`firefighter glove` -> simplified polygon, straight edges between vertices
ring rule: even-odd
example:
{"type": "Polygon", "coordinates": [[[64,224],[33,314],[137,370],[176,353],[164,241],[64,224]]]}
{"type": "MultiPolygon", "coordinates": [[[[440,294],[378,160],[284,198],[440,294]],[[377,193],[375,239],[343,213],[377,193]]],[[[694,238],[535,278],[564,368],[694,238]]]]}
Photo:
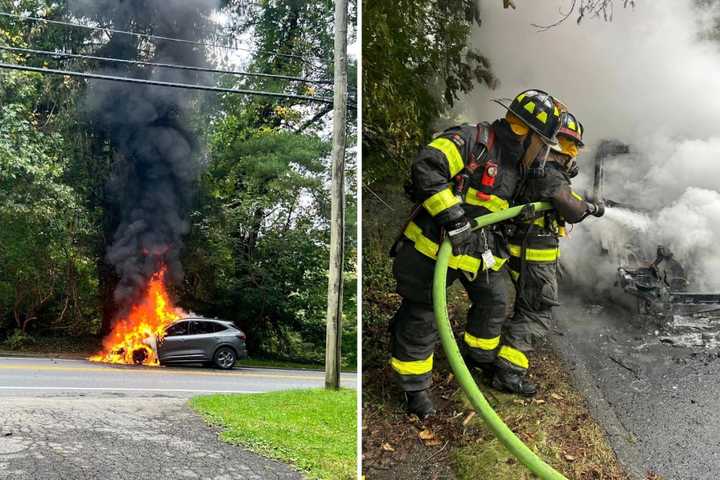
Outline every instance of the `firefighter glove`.
{"type": "Polygon", "coordinates": [[[452,245],[453,255],[462,255],[470,253],[474,250],[475,238],[471,228],[471,224],[465,216],[449,222],[443,225],[452,245]]]}
{"type": "Polygon", "coordinates": [[[601,217],[604,215],[605,211],[605,207],[603,203],[589,203],[589,213],[594,216],[597,217],[601,217]]]}

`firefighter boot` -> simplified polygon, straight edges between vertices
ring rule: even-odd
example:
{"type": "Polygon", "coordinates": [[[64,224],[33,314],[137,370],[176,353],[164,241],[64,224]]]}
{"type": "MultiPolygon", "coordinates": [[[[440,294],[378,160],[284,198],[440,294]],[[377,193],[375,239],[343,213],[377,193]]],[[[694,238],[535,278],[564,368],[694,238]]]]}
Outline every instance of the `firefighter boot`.
{"type": "Polygon", "coordinates": [[[475,369],[480,370],[482,380],[489,385],[494,377],[497,370],[497,367],[494,362],[479,362],[473,359],[470,353],[466,351],[463,357],[466,364],[470,369],[475,369]]]}
{"type": "Polygon", "coordinates": [[[526,374],[505,368],[498,368],[492,382],[492,387],[498,390],[530,397],[535,395],[537,391],[536,385],[528,380],[526,374]]]}
{"type": "Polygon", "coordinates": [[[434,407],[433,403],[427,390],[421,390],[417,391],[410,391],[406,392],[407,406],[407,413],[417,415],[421,420],[434,415],[436,411],[434,407]]]}

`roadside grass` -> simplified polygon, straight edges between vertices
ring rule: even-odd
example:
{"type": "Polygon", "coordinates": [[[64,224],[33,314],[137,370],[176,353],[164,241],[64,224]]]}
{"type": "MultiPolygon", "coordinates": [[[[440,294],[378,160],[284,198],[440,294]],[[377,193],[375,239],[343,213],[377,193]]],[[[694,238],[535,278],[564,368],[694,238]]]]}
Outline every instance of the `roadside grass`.
{"type": "MultiPolygon", "coordinates": [[[[254,367],[277,368],[323,371],[325,367],[321,364],[307,363],[260,358],[248,358],[236,361],[236,366],[241,367],[254,367]]],[[[356,372],[355,366],[351,367],[343,365],[340,370],[343,372],[356,372]]]]}
{"type": "Polygon", "coordinates": [[[259,454],[292,464],[314,479],[354,479],[356,475],[356,435],[357,431],[356,408],[357,391],[347,389],[335,391],[320,389],[305,389],[255,394],[202,396],[193,398],[190,403],[193,408],[202,414],[209,423],[222,427],[221,439],[229,443],[243,446],[259,454]]]}
{"type": "MultiPolygon", "coordinates": [[[[479,382],[479,386],[495,410],[520,439],[542,458],[567,477],[573,479],[593,479],[624,480],[628,478],[619,464],[605,437],[603,430],[591,417],[583,397],[571,384],[569,376],[554,352],[543,349],[534,359],[534,379],[542,389],[534,399],[523,399],[491,389],[479,382]]],[[[536,478],[521,464],[516,460],[487,427],[479,416],[475,416],[467,423],[466,428],[476,429],[474,441],[469,442],[454,451],[453,456],[458,479],[492,478],[499,480],[521,480],[536,478]]],[[[458,394],[459,404],[464,411],[473,410],[464,394],[458,394]]]]}

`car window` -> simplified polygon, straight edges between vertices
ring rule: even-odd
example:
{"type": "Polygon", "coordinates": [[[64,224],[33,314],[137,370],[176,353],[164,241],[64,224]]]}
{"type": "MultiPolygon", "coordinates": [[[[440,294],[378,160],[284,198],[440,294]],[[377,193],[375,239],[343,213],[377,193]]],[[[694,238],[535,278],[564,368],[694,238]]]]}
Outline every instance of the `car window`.
{"type": "Polygon", "coordinates": [[[188,322],[180,322],[167,328],[165,336],[179,336],[188,334],[188,322]]]}
{"type": "Polygon", "coordinates": [[[221,331],[225,329],[225,327],[215,322],[203,321],[190,321],[190,330],[191,334],[206,334],[213,333],[221,331]]]}

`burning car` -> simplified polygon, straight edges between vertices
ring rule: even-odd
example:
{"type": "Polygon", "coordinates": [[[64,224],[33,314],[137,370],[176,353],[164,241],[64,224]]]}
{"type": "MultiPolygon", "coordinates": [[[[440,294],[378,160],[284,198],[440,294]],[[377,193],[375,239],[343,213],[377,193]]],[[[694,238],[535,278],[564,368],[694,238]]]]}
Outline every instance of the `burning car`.
{"type": "Polygon", "coordinates": [[[116,321],[111,332],[103,341],[103,350],[88,359],[92,361],[119,364],[130,364],[155,366],[172,363],[201,363],[207,365],[213,364],[222,369],[231,369],[238,359],[246,357],[246,335],[234,326],[231,322],[194,316],[173,305],[165,285],[165,269],[162,268],[150,278],[143,296],[130,308],[128,312],[116,321]]]}
{"type": "Polygon", "coordinates": [[[200,318],[186,318],[177,321],[167,328],[164,335],[157,343],[157,353],[160,364],[185,363],[201,363],[205,365],[213,365],[222,369],[231,369],[237,360],[247,357],[245,340],[246,336],[242,331],[236,328],[232,322],[198,317],[200,318]]]}

